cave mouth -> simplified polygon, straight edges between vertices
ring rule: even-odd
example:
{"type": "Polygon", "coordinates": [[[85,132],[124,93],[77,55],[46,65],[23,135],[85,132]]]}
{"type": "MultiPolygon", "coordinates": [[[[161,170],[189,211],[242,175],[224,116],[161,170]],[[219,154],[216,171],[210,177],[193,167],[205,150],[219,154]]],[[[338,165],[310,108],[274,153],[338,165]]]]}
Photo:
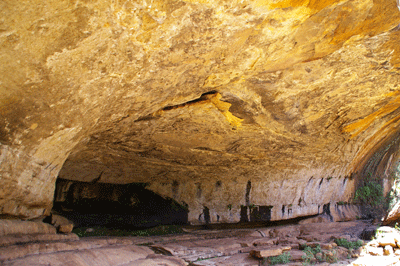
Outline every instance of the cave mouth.
{"type": "Polygon", "coordinates": [[[165,198],[145,188],[148,184],[144,183],[114,184],[104,183],[72,181],[58,178],[56,182],[56,187],[52,212],[63,216],[73,222],[75,228],[86,227],[104,227],[109,228],[133,230],[154,227],[160,225],[184,225],[188,224],[188,210],[187,205],[181,204],[170,198],[165,198]]]}

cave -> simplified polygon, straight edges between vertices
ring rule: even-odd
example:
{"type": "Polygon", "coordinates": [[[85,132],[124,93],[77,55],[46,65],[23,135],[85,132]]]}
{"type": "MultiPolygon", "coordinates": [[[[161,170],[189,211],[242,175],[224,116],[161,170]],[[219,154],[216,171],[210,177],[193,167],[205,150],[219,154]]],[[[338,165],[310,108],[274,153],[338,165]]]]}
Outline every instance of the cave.
{"type": "MultiPolygon", "coordinates": [[[[203,225],[285,221],[325,214],[333,221],[355,219],[364,212],[354,201],[357,190],[367,178],[375,178],[386,196],[396,182],[399,162],[400,80],[400,32],[397,27],[400,17],[395,1],[241,1],[155,1],[151,4],[134,1],[114,2],[77,0],[40,3],[30,0],[2,4],[0,30],[1,56],[0,107],[0,215],[2,219],[39,220],[58,212],[81,226],[102,225],[135,228],[165,224],[203,225]]],[[[398,217],[396,210],[390,217],[394,223],[398,217]]]]}
{"type": "MultiPolygon", "coordinates": [[[[5,266],[34,265],[75,265],[79,266],[116,265],[261,265],[289,252],[297,263],[341,261],[348,265],[364,252],[359,241],[369,239],[383,227],[384,234],[397,234],[388,245],[382,242],[365,248],[379,249],[381,262],[384,252],[399,261],[400,183],[400,13],[395,0],[270,0],[216,0],[111,0],[71,0],[65,1],[35,0],[13,1],[0,1],[0,264],[5,266]]],[[[374,261],[367,253],[366,260],[374,261]]]]}
{"type": "Polygon", "coordinates": [[[60,214],[73,222],[76,228],[83,227],[103,227],[130,230],[135,230],[162,225],[176,224],[183,225],[188,224],[187,206],[179,204],[171,199],[166,199],[145,188],[146,184],[141,183],[119,184],[74,182],[66,180],[58,179],[56,183],[56,192],[54,197],[53,212],[60,214]]]}

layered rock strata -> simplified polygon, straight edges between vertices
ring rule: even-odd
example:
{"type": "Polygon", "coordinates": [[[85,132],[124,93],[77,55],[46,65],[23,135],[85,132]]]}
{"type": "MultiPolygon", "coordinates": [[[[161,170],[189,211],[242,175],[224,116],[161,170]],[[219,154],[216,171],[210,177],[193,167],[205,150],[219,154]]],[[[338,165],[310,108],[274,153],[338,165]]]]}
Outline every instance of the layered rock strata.
{"type": "MultiPolygon", "coordinates": [[[[110,236],[100,237],[83,237],[79,239],[74,235],[56,235],[52,238],[36,235],[29,238],[25,236],[18,239],[7,236],[2,238],[10,242],[0,243],[0,264],[5,265],[64,265],[70,263],[81,266],[100,265],[193,265],[240,265],[247,266],[260,264],[260,260],[249,255],[254,254],[273,255],[284,249],[291,255],[291,265],[301,265],[310,262],[317,265],[325,265],[329,262],[341,261],[339,265],[357,265],[355,259],[361,251],[337,246],[334,240],[341,239],[346,239],[349,243],[360,242],[359,236],[367,224],[360,221],[354,222],[330,223],[313,223],[300,225],[282,226],[265,228],[212,230],[197,230],[191,226],[186,228],[187,233],[176,235],[169,235],[138,237],[114,237],[110,236]],[[304,249],[308,246],[314,248],[319,247],[320,254],[307,254],[304,249]]],[[[391,256],[391,261],[399,260],[399,256],[391,256]]],[[[381,261],[385,261],[385,257],[380,256],[381,261]]],[[[371,258],[365,254],[364,259],[371,258]]]]}
{"type": "Polygon", "coordinates": [[[256,207],[260,215],[273,221],[323,213],[323,207],[351,201],[358,179],[365,174],[379,175],[389,188],[391,171],[398,163],[399,89],[399,46],[400,32],[395,28],[400,20],[395,1],[371,0],[349,1],[140,1],[66,1],[62,2],[26,0],[1,2],[0,39],[0,115],[0,213],[2,217],[36,218],[50,213],[57,177],[74,181],[118,184],[145,183],[148,189],[188,207],[190,223],[238,222],[244,212],[256,207]]]}

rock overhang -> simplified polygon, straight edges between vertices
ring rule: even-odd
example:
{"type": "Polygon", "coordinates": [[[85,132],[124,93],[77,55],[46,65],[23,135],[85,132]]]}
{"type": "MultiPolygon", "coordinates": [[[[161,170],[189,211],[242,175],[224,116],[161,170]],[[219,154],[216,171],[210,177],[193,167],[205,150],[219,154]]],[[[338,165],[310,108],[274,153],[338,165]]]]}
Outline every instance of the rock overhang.
{"type": "MultiPolygon", "coordinates": [[[[2,210],[4,214],[28,216],[30,207],[51,206],[55,177],[81,181],[92,181],[102,172],[102,182],[119,183],[145,182],[154,191],[189,205],[190,220],[197,221],[207,206],[212,221],[238,221],[241,205],[274,206],[271,219],[285,219],[289,217],[320,213],[322,206],[330,202],[351,200],[355,182],[351,177],[362,169],[378,150],[382,152],[389,143],[396,143],[398,128],[398,31],[392,30],[400,19],[394,1],[243,1],[239,2],[183,1],[123,2],[76,1],[72,3],[48,3],[46,7],[35,8],[27,3],[5,3],[2,41],[3,69],[2,93],[6,96],[1,100],[3,157],[18,160],[20,152],[23,159],[15,169],[2,160],[4,187],[2,206],[10,197],[17,200],[2,210]],[[246,200],[248,181],[253,185],[246,200]],[[289,205],[299,207],[289,214],[289,205]]],[[[392,157],[383,152],[384,161],[381,168],[390,168],[397,160],[396,148],[391,148],[392,157]]]]}

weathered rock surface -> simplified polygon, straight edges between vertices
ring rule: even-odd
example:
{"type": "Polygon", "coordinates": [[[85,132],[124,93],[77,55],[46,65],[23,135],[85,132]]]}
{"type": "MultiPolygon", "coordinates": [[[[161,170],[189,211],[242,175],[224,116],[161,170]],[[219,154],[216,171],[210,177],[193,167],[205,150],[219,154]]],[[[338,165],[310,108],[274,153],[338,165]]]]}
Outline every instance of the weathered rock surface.
{"type": "Polygon", "coordinates": [[[56,234],[54,229],[53,234],[45,234],[46,232],[38,230],[31,230],[30,232],[14,229],[9,231],[9,228],[15,228],[20,229],[24,224],[26,229],[32,228],[31,222],[23,222],[9,221],[9,223],[2,222],[0,226],[6,234],[1,236],[0,241],[0,265],[7,265],[80,265],[82,266],[99,265],[163,265],[178,266],[187,265],[182,259],[174,257],[168,257],[155,254],[150,248],[136,245],[144,242],[139,238],[135,239],[123,238],[99,238],[85,239],[79,240],[76,234],[56,234]]]}
{"type": "Polygon", "coordinates": [[[34,218],[50,214],[57,176],[70,180],[118,184],[145,183],[150,190],[188,206],[188,220],[194,224],[256,220],[279,220],[323,213],[324,206],[350,201],[353,195],[358,174],[377,173],[390,184],[388,177],[398,158],[399,92],[399,51],[400,32],[394,29],[400,21],[400,15],[394,0],[326,1],[197,1],[193,0],[181,1],[43,1],[30,0],[26,1],[1,1],[0,9],[0,214],[4,217],[34,218]]]}
{"type": "Polygon", "coordinates": [[[59,233],[71,233],[74,227],[74,223],[66,218],[60,215],[52,213],[50,217],[51,221],[49,222],[56,228],[59,233]]]}
{"type": "Polygon", "coordinates": [[[56,233],[56,229],[55,227],[51,225],[46,223],[29,221],[11,220],[0,220],[0,236],[14,235],[23,234],[54,234],[56,233]]]}
{"type": "Polygon", "coordinates": [[[176,258],[171,258],[164,256],[156,256],[150,248],[132,245],[128,246],[118,246],[78,250],[73,250],[73,252],[61,252],[50,254],[31,256],[10,261],[5,261],[3,265],[50,265],[55,266],[60,265],[83,265],[81,266],[98,265],[158,265],[181,266],[188,265],[183,260],[176,258]]]}
{"type": "Polygon", "coordinates": [[[252,250],[250,251],[250,255],[254,257],[259,259],[273,257],[277,256],[282,255],[284,251],[288,251],[291,250],[291,247],[276,247],[274,248],[264,249],[256,250],[252,250]]]}
{"type": "Polygon", "coordinates": [[[251,229],[199,230],[187,228],[190,233],[175,235],[169,235],[142,237],[88,237],[77,240],[76,235],[51,234],[60,238],[49,238],[45,235],[35,234],[28,237],[23,235],[19,242],[10,242],[0,247],[0,265],[79,265],[83,266],[100,265],[187,265],[222,266],[227,265],[258,266],[263,261],[250,256],[255,251],[261,252],[268,250],[280,251],[276,253],[265,253],[262,257],[266,260],[270,259],[269,255],[276,255],[285,250],[291,255],[290,262],[284,265],[303,265],[309,263],[316,265],[349,265],[356,266],[379,265],[397,265],[400,260],[399,249],[386,240],[391,239],[396,243],[399,234],[396,230],[386,227],[377,229],[378,234],[375,240],[364,243],[362,247],[355,249],[338,246],[334,241],[340,238],[347,238],[349,242],[360,241],[359,237],[364,229],[371,225],[361,221],[356,222],[326,223],[319,223],[251,229]],[[311,235],[313,236],[312,241],[303,240],[311,235]],[[289,246],[287,243],[298,244],[289,246]],[[264,236],[259,232],[265,232],[264,236]]]}

